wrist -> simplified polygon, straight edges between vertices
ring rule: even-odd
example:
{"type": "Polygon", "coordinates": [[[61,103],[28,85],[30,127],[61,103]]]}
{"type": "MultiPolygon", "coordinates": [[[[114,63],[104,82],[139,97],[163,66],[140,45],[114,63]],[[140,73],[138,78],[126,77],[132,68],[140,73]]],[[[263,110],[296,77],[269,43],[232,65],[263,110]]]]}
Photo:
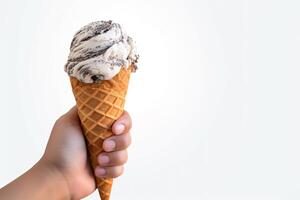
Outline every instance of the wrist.
{"type": "Polygon", "coordinates": [[[68,183],[65,176],[64,175],[58,168],[58,167],[53,164],[45,159],[41,159],[36,165],[39,171],[44,174],[44,178],[48,185],[47,188],[49,194],[55,194],[57,200],[58,199],[71,199],[71,195],[69,189],[68,183]]]}

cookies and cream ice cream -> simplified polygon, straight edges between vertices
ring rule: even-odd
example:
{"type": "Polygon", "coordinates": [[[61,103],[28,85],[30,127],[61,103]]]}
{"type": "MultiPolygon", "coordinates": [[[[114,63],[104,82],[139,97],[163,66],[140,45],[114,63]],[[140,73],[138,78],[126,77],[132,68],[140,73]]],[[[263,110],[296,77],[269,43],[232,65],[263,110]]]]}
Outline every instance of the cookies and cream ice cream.
{"type": "Polygon", "coordinates": [[[65,70],[69,76],[72,76],[85,83],[96,83],[102,80],[109,80],[119,73],[121,67],[128,68],[131,64],[136,70],[136,64],[139,56],[136,51],[135,43],[131,37],[127,36],[125,32],[120,25],[111,21],[96,21],[98,22],[93,22],[83,27],[75,34],[70,47],[70,51],[67,62],[65,66],[65,70]]]}

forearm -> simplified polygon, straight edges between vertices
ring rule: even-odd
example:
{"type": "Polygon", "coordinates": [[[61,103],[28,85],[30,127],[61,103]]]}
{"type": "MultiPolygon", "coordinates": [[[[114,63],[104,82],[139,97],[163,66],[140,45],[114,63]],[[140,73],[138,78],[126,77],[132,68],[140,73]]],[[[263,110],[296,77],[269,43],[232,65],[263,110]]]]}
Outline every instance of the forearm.
{"type": "Polygon", "coordinates": [[[28,171],[24,174],[12,182],[1,189],[0,190],[0,199],[4,199],[17,200],[21,199],[26,200],[38,200],[42,199],[45,200],[62,199],[60,200],[66,199],[70,199],[70,197],[67,184],[62,174],[55,168],[48,165],[41,161],[40,161],[28,171]]]}

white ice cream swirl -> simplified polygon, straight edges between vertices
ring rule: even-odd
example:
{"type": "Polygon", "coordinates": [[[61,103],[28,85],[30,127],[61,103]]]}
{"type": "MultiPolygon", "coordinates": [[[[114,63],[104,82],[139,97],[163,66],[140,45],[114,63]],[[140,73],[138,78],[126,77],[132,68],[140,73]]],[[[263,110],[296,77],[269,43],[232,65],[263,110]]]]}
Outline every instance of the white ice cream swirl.
{"type": "Polygon", "coordinates": [[[74,77],[83,82],[88,83],[96,83],[102,80],[108,80],[113,78],[120,71],[121,67],[128,68],[131,64],[135,69],[137,68],[136,64],[139,56],[136,51],[135,43],[122,29],[120,25],[111,21],[96,21],[98,22],[93,22],[81,28],[75,35],[71,44],[68,60],[65,66],[65,70],[69,75],[74,77]]]}

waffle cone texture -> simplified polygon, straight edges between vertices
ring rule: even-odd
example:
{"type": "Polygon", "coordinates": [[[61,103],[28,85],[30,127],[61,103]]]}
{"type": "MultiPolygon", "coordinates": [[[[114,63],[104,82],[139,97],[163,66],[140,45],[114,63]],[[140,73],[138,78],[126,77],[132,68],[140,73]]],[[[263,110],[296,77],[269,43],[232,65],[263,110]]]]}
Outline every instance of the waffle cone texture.
{"type": "MultiPolygon", "coordinates": [[[[110,80],[101,81],[100,83],[84,83],[73,77],[70,78],[72,89],[76,102],[79,116],[86,141],[90,160],[93,170],[97,165],[97,156],[103,151],[102,146],[104,140],[112,135],[112,131],[111,129],[112,125],[122,114],[124,110],[125,98],[130,78],[131,68],[125,69],[122,67],[119,73],[110,80]]],[[[109,200],[113,181],[113,179],[107,178],[101,178],[95,177],[97,187],[102,200],[109,200]]]]}

